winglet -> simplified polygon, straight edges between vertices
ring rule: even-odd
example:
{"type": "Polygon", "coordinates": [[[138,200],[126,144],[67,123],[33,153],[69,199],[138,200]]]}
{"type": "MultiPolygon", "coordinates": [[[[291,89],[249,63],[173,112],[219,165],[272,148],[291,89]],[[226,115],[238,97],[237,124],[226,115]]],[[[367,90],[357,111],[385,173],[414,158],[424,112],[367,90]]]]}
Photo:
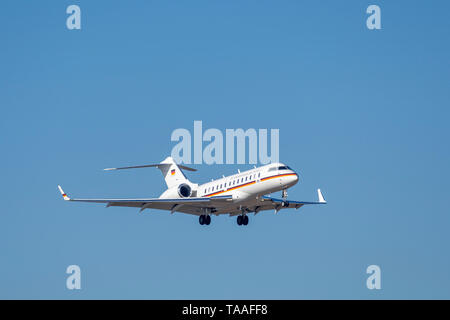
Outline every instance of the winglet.
{"type": "Polygon", "coordinates": [[[322,194],[320,189],[317,190],[318,194],[318,199],[320,203],[326,203],[326,202],[322,194]]]}
{"type": "Polygon", "coordinates": [[[67,195],[63,190],[59,184],[58,187],[58,188],[62,195],[64,200],[69,201],[67,200],[71,200],[70,199],[67,195]]]}

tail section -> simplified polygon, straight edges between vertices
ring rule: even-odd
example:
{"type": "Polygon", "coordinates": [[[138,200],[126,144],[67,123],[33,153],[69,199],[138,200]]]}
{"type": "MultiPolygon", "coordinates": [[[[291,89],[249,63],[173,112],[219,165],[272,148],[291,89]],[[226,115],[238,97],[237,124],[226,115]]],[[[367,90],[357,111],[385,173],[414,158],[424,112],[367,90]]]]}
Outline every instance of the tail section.
{"type": "Polygon", "coordinates": [[[161,162],[158,166],[158,169],[160,169],[162,173],[168,188],[170,188],[178,185],[181,183],[185,182],[189,182],[187,178],[185,176],[180,167],[175,162],[172,157],[167,157],[166,159],[161,162]]]}
{"type": "Polygon", "coordinates": [[[142,165],[140,166],[134,166],[115,168],[111,168],[103,169],[108,171],[113,170],[132,169],[139,168],[156,167],[160,169],[166,182],[168,188],[178,185],[183,182],[189,182],[183,173],[181,169],[192,171],[196,171],[197,170],[192,168],[181,165],[176,164],[172,157],[168,157],[159,164],[142,165]]]}

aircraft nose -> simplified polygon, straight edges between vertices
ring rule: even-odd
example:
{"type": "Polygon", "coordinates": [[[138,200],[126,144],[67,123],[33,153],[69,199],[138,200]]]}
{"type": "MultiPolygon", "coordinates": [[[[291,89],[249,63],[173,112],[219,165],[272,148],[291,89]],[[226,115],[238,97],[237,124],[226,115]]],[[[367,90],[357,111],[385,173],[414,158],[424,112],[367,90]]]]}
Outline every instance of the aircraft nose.
{"type": "Polygon", "coordinates": [[[298,182],[299,178],[298,174],[294,172],[294,174],[290,175],[288,180],[287,183],[288,185],[292,186],[296,184],[298,182]]]}

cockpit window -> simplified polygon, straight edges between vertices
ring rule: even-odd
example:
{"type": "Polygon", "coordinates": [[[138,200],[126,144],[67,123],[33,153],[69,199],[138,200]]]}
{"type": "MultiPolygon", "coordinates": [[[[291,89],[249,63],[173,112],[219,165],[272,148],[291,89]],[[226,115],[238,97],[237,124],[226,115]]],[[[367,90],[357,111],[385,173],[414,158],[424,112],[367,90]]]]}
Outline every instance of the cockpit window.
{"type": "Polygon", "coordinates": [[[290,167],[286,166],[282,166],[278,167],[278,170],[292,170],[290,167]]]}

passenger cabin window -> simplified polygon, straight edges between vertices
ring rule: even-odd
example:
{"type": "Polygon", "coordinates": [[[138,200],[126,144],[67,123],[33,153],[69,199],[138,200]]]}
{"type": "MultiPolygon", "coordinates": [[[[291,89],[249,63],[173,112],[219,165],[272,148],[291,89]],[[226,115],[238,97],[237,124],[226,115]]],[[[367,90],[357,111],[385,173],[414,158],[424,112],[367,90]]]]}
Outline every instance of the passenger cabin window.
{"type": "Polygon", "coordinates": [[[277,167],[271,167],[273,168],[269,168],[268,172],[269,170],[269,172],[272,171],[276,171],[277,169],[277,167]]]}

